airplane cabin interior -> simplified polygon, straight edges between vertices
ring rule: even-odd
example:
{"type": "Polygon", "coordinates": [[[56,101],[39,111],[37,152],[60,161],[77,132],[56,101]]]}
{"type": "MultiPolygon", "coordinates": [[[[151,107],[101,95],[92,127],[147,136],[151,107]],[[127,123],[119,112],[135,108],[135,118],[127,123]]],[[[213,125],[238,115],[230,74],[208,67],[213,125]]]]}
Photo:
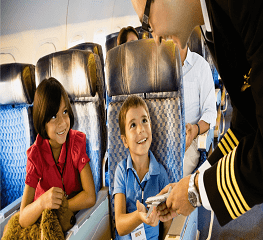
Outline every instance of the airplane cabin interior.
{"type": "MultiPolygon", "coordinates": [[[[4,228],[11,217],[19,211],[25,184],[27,158],[26,151],[34,142],[36,138],[32,114],[34,94],[38,85],[45,79],[51,77],[58,79],[67,91],[75,118],[73,129],[86,133],[86,152],[89,157],[96,193],[96,203],[92,208],[80,210],[76,215],[76,223],[65,234],[65,239],[114,239],[116,233],[113,190],[115,170],[119,161],[129,154],[122,142],[118,122],[118,113],[122,104],[129,95],[134,94],[141,97],[146,102],[150,112],[153,136],[151,150],[167,172],[170,182],[177,182],[183,177],[183,161],[185,149],[185,115],[182,68],[178,46],[170,40],[164,41],[158,48],[151,37],[140,33],[141,25],[130,0],[80,0],[32,1],[1,0],[0,81],[0,165],[1,171],[0,192],[0,237],[2,237],[4,228]],[[117,37],[122,27],[133,26],[139,33],[139,40],[117,46],[117,37]]],[[[175,218],[165,239],[234,239],[233,236],[244,236],[247,224],[254,226],[262,224],[262,214],[263,208],[260,204],[236,221],[221,227],[213,213],[202,207],[195,210],[188,216],[179,216],[175,218]]],[[[198,137],[198,147],[200,158],[197,168],[202,165],[229,127],[232,108],[229,97],[217,71],[202,35],[200,26],[194,30],[187,45],[191,51],[200,54],[209,64],[214,79],[217,116],[215,127],[198,137]]],[[[255,232],[263,230],[253,228],[255,232]]]]}

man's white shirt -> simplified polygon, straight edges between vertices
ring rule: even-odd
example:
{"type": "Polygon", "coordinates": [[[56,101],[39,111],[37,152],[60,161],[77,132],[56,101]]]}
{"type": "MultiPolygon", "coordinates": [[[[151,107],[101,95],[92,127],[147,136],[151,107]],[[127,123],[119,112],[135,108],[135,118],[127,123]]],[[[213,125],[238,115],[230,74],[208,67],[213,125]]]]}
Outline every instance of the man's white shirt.
{"type": "MultiPolygon", "coordinates": [[[[206,160],[199,169],[198,169],[200,173],[198,179],[199,190],[202,203],[203,207],[211,211],[212,209],[210,203],[208,199],[204,185],[203,177],[205,170],[211,167],[210,163],[206,160]]],[[[208,14],[207,8],[205,0],[200,0],[203,15],[206,31],[211,32],[211,27],[208,14]]]]}

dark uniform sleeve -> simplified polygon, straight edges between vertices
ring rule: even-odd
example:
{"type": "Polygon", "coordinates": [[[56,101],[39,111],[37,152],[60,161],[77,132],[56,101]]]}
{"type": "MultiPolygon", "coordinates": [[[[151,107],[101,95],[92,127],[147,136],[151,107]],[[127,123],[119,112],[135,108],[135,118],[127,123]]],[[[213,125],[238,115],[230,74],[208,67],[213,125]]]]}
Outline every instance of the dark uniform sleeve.
{"type": "Polygon", "coordinates": [[[211,168],[206,170],[204,174],[204,184],[210,204],[215,213],[220,224],[223,225],[245,213],[255,205],[263,202],[263,106],[263,5],[263,1],[256,0],[252,5],[250,1],[214,1],[206,0],[210,20],[212,28],[212,38],[206,40],[208,46],[223,82],[229,94],[233,108],[231,123],[231,127],[220,141],[217,147],[208,160],[212,166],[211,168]],[[243,88],[245,84],[247,88],[243,88]]]}

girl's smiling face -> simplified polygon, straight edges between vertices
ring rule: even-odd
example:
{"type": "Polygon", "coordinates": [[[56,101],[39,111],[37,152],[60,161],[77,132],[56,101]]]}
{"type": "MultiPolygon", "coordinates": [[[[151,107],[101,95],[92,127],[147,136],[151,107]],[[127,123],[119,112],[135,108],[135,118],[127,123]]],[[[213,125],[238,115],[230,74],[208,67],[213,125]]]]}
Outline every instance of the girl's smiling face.
{"type": "Polygon", "coordinates": [[[48,136],[49,138],[49,142],[52,148],[57,148],[61,147],[64,142],[66,141],[68,132],[69,132],[70,126],[70,120],[67,107],[66,107],[64,98],[62,96],[59,109],[56,115],[51,118],[50,121],[45,124],[45,128],[48,136]]]}

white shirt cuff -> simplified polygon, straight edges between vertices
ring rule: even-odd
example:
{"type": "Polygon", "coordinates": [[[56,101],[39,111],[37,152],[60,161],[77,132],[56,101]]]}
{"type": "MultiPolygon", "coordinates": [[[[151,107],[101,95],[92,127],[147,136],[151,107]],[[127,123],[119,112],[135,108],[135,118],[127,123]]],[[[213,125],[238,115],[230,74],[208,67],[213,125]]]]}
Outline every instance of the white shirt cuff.
{"type": "Polygon", "coordinates": [[[198,179],[199,191],[201,200],[203,207],[210,211],[212,210],[210,203],[208,199],[204,185],[203,177],[205,170],[211,167],[210,163],[207,161],[205,161],[199,169],[198,169],[200,173],[199,174],[198,179]]]}
{"type": "Polygon", "coordinates": [[[199,172],[203,172],[207,169],[211,167],[211,165],[207,160],[199,167],[198,171],[199,169],[199,172]]]}

